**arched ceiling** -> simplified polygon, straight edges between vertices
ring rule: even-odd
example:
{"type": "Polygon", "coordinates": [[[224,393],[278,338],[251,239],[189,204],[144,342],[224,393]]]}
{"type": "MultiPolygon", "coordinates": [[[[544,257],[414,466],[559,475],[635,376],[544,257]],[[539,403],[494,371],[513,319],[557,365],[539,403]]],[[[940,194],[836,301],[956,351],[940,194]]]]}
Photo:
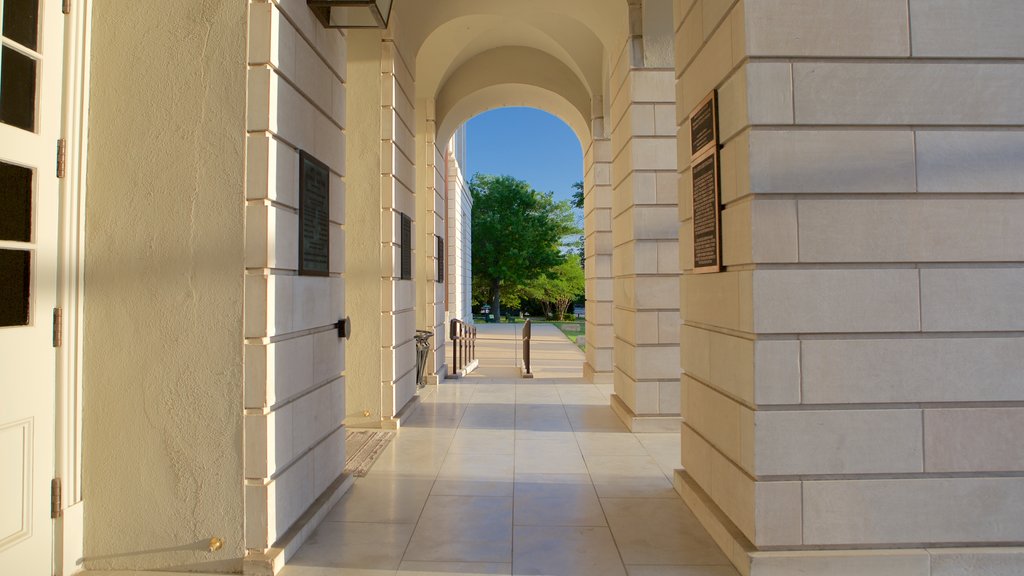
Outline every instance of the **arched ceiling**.
{"type": "Polygon", "coordinates": [[[589,94],[601,93],[604,50],[603,46],[596,36],[578,21],[559,15],[551,15],[545,20],[529,14],[522,19],[510,22],[497,15],[471,15],[457,18],[440,26],[422,45],[416,59],[418,96],[428,98],[437,94],[446,80],[464,63],[481,53],[498,48],[514,46],[532,48],[557,58],[587,87],[589,94]]]}
{"type": "Polygon", "coordinates": [[[627,2],[623,0],[395,0],[395,17],[402,29],[402,36],[408,43],[407,48],[414,54],[418,54],[425,41],[440,27],[446,23],[465,16],[497,16],[509,26],[518,21],[549,21],[558,22],[565,18],[576,20],[602,43],[606,51],[610,53],[617,49],[616,44],[628,33],[627,2]]]}
{"type": "MultiPolygon", "coordinates": [[[[590,95],[586,88],[563,62],[545,52],[533,48],[517,47],[500,47],[476,55],[454,71],[437,95],[436,102],[436,117],[439,124],[447,124],[450,112],[456,108],[463,99],[473,97],[478,99],[481,94],[489,94],[493,100],[489,107],[536,105],[525,103],[526,94],[536,93],[525,88],[532,87],[557,96],[562,102],[557,106],[561,110],[567,106],[573,109],[572,118],[582,118],[584,128],[589,124],[590,112],[590,95]],[[507,92],[484,91],[493,86],[506,86],[507,92]]],[[[578,132],[582,142],[588,140],[578,132]]],[[[442,134],[437,141],[446,142],[442,134]]],[[[555,110],[546,110],[554,114],[555,110]]],[[[570,120],[563,118],[571,125],[570,120]]]]}
{"type": "Polygon", "coordinates": [[[607,105],[604,95],[611,54],[616,54],[629,34],[627,0],[396,0],[393,31],[405,56],[414,62],[417,100],[435,99],[439,141],[447,137],[440,128],[452,124],[448,116],[462,118],[448,133],[476,114],[497,107],[522,105],[539,108],[561,117],[576,131],[584,143],[589,137],[589,127],[594,107],[607,105]]]}
{"type": "Polygon", "coordinates": [[[445,118],[437,127],[438,141],[447,142],[458,127],[477,115],[499,107],[518,106],[534,108],[550,113],[565,122],[575,133],[580,143],[582,154],[584,143],[589,141],[590,131],[588,118],[581,116],[576,108],[559,95],[539,87],[529,85],[509,84],[498,84],[483,88],[465,96],[446,114],[445,118]],[[507,104],[494,104],[497,102],[507,102],[507,104]]]}

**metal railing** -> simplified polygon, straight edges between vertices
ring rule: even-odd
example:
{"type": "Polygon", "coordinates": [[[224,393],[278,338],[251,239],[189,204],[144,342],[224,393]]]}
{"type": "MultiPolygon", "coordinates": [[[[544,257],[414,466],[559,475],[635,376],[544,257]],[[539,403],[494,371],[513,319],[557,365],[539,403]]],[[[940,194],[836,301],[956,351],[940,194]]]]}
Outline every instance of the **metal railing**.
{"type": "Polygon", "coordinates": [[[468,324],[457,319],[450,320],[450,339],[452,340],[453,356],[453,361],[452,372],[457,372],[470,364],[476,360],[476,348],[477,330],[475,326],[468,324]]]}
{"type": "Polygon", "coordinates": [[[522,342],[524,366],[524,370],[523,377],[532,378],[531,365],[530,344],[532,329],[532,321],[528,318],[523,326],[522,337],[522,342]]]}

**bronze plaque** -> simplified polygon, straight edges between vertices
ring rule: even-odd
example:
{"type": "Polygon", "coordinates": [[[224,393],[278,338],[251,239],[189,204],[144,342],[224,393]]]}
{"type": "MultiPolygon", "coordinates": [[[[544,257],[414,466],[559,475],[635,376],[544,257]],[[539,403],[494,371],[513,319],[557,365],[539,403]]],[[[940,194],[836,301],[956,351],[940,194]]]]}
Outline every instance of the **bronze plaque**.
{"type": "Polygon", "coordinates": [[[329,274],[330,237],[329,230],[330,199],[329,171],[326,165],[304,151],[300,151],[299,238],[299,275],[325,276],[329,274]]]}
{"type": "Polygon", "coordinates": [[[713,148],[717,149],[718,143],[718,114],[717,91],[713,90],[698,106],[690,116],[691,142],[691,158],[702,156],[708,149],[713,148]]]}
{"type": "Polygon", "coordinates": [[[721,268],[721,211],[719,181],[720,183],[717,149],[712,149],[692,163],[693,201],[693,223],[694,273],[720,272],[721,268]]]}

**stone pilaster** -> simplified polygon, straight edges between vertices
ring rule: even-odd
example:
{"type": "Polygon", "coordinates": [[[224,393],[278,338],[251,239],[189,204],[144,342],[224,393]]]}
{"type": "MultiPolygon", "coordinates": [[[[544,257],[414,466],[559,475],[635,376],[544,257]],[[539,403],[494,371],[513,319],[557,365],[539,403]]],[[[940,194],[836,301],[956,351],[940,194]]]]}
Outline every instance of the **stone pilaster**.
{"type": "Polygon", "coordinates": [[[713,89],[719,90],[724,272],[692,274],[691,177],[687,158],[680,158],[682,287],[683,465],[676,487],[743,574],[814,573],[956,574],[1021,572],[1024,562],[1021,548],[990,548],[1024,541],[1024,454],[1004,440],[1024,432],[1024,389],[1019,384],[1024,327],[1020,304],[1024,250],[1017,223],[1024,213],[1022,114],[1016,103],[1024,94],[1024,46],[1014,34],[1023,16],[1010,2],[745,1],[677,1],[677,85],[681,151],[689,151],[688,114],[713,89]]]}
{"type": "Polygon", "coordinates": [[[416,315],[415,280],[401,278],[401,215],[412,218],[412,248],[413,276],[417,272],[415,264],[425,251],[420,230],[423,223],[417,218],[415,193],[416,147],[414,134],[415,110],[412,98],[414,79],[406,56],[402,53],[400,42],[389,31],[381,45],[382,119],[381,143],[382,147],[382,170],[381,191],[382,225],[381,238],[383,259],[381,273],[383,299],[381,313],[382,330],[381,355],[381,419],[387,420],[395,417],[413,397],[416,391],[415,372],[415,339],[416,315]]]}
{"type": "Polygon", "coordinates": [[[675,112],[673,71],[669,68],[646,68],[636,64],[637,43],[629,41],[624,44],[611,74],[612,220],[613,267],[614,381],[613,408],[633,431],[677,430],[680,404],[679,373],[679,273],[675,112]]]}
{"type": "Polygon", "coordinates": [[[584,154],[585,171],[584,186],[584,210],[586,297],[586,361],[584,365],[584,377],[596,383],[611,383],[613,379],[614,332],[612,325],[613,310],[611,184],[611,142],[608,138],[600,139],[594,138],[584,154]]]}

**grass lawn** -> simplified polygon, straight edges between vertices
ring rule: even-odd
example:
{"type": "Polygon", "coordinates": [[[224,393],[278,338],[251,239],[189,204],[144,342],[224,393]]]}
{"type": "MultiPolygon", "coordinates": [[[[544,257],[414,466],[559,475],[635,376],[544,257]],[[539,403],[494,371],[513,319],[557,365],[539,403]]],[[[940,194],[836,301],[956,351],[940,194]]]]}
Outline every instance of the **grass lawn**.
{"type": "Polygon", "coordinates": [[[578,341],[579,336],[585,336],[585,321],[581,319],[580,321],[560,322],[549,322],[559,328],[568,338],[571,341],[578,346],[581,350],[585,350],[585,344],[578,341]]]}

